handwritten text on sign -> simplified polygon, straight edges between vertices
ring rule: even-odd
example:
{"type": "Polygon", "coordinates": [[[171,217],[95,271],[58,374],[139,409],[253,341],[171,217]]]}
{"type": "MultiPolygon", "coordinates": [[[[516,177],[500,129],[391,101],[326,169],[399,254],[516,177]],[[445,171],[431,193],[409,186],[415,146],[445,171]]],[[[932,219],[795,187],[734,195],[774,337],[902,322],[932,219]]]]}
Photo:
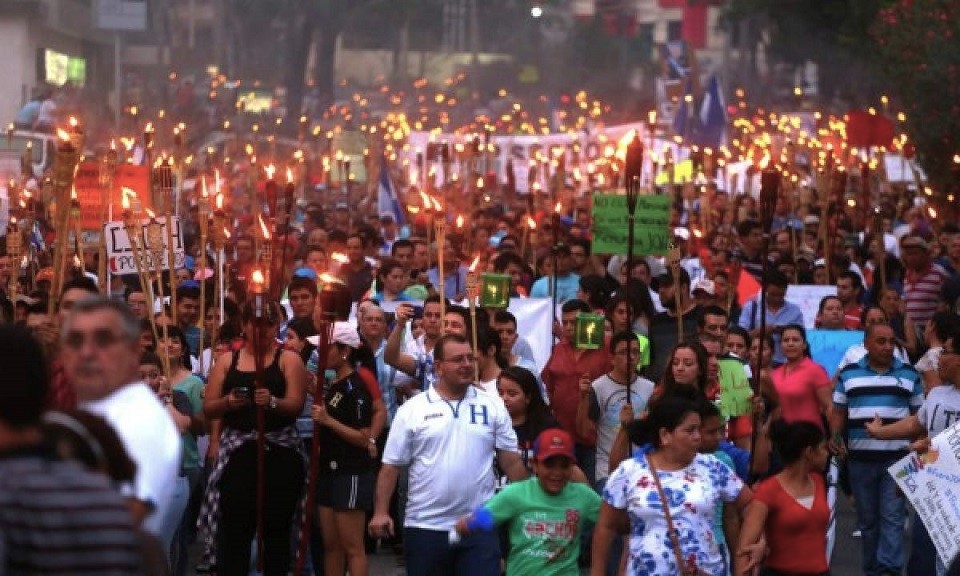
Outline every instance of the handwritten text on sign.
{"type": "MultiPolygon", "coordinates": [[[[629,220],[626,195],[614,194],[598,194],[593,196],[593,207],[594,231],[592,247],[595,253],[604,254],[627,254],[629,220]]],[[[661,255],[667,252],[671,238],[670,229],[670,212],[671,198],[666,196],[638,196],[634,228],[634,255],[661,255]]]]}
{"type": "MultiPolygon", "coordinates": [[[[118,275],[134,274],[138,272],[136,262],[126,230],[122,222],[107,222],[104,227],[104,238],[106,242],[108,262],[111,274],[118,275]]],[[[182,268],[185,263],[185,254],[181,228],[179,218],[173,217],[174,228],[173,235],[175,258],[175,268],[182,268]]],[[[163,243],[163,248],[159,264],[164,271],[169,269],[168,262],[167,235],[165,217],[156,219],[161,223],[163,243]]],[[[150,250],[145,250],[143,256],[144,268],[155,272],[156,267],[150,250]]],[[[141,224],[141,233],[140,246],[147,246],[147,232],[149,219],[142,219],[141,224]]]]}
{"type": "Polygon", "coordinates": [[[912,452],[890,467],[888,471],[917,512],[926,527],[940,557],[948,567],[960,551],[960,540],[956,536],[960,531],[960,422],[945,430],[933,438],[930,450],[922,455],[912,452]]]}

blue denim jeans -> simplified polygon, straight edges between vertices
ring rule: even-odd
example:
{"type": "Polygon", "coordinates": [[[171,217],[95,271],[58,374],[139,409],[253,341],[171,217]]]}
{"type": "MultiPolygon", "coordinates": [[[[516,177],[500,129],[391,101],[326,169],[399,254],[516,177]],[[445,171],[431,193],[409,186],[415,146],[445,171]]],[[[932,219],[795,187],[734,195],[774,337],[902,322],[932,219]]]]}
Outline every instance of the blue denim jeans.
{"type": "Polygon", "coordinates": [[[465,537],[458,544],[450,545],[447,532],[408,527],[404,530],[404,547],[406,559],[406,572],[408,576],[487,576],[499,574],[500,566],[500,552],[497,531],[477,532],[465,537]]]}
{"type": "Polygon", "coordinates": [[[887,470],[896,460],[875,462],[850,459],[849,464],[849,474],[857,512],[858,524],[862,532],[862,553],[863,573],[867,576],[879,576],[889,573],[900,574],[904,564],[903,542],[906,513],[904,498],[899,494],[896,483],[887,470]]]}

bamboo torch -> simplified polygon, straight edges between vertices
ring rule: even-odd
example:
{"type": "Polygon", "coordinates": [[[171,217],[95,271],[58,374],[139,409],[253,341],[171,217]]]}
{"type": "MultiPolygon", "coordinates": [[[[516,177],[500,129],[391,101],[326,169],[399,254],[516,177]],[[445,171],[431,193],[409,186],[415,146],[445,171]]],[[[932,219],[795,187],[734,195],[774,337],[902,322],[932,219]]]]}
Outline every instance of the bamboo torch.
{"type": "Polygon", "coordinates": [[[7,238],[7,254],[9,257],[11,265],[11,275],[8,288],[8,297],[11,302],[15,302],[16,296],[19,288],[18,284],[20,269],[20,265],[22,254],[22,238],[16,217],[11,217],[8,225],[7,238]]]}
{"type": "Polygon", "coordinates": [[[446,220],[442,210],[438,210],[433,223],[437,242],[438,284],[439,282],[438,290],[440,294],[441,316],[441,335],[444,331],[443,327],[446,309],[445,285],[444,264],[445,259],[444,255],[445,249],[445,234],[446,220]]]}
{"type": "MultiPolygon", "coordinates": [[[[326,282],[318,297],[321,310],[320,323],[317,327],[318,331],[317,354],[318,354],[317,369],[314,375],[317,385],[313,398],[314,405],[320,405],[325,401],[320,383],[326,370],[328,352],[331,341],[335,319],[335,309],[336,293],[331,282],[326,282]]],[[[311,442],[305,510],[301,526],[301,534],[296,559],[294,574],[301,574],[306,556],[309,552],[308,547],[316,499],[316,484],[319,471],[319,462],[318,458],[319,448],[320,424],[315,422],[311,442]]]]}
{"type": "MultiPolygon", "coordinates": [[[[147,238],[148,250],[150,254],[150,264],[154,273],[161,302],[163,301],[163,286],[162,279],[164,251],[163,229],[159,220],[151,210],[146,209],[149,220],[147,227],[147,238]]],[[[170,381],[171,373],[169,358],[165,353],[161,357],[166,378],[170,381]]],[[[164,322],[163,327],[163,338],[168,340],[169,336],[168,326],[170,322],[164,322]]]]}
{"type": "Polygon", "coordinates": [[[75,145],[70,133],[58,128],[58,142],[54,165],[54,188],[57,209],[56,218],[58,224],[54,252],[54,274],[48,306],[48,314],[52,316],[57,307],[64,276],[64,261],[67,248],[68,224],[70,212],[68,207],[70,191],[72,186],[76,167],[79,161],[79,148],[75,145]]]}
{"type": "MultiPolygon", "coordinates": [[[[166,239],[166,254],[171,290],[170,310],[173,321],[177,325],[177,296],[175,282],[176,260],[174,238],[174,224],[173,217],[175,213],[175,193],[172,168],[168,162],[164,162],[156,169],[159,192],[162,199],[165,219],[166,239]]],[[[162,271],[162,266],[157,262],[158,269],[162,271]]]]}
{"type": "MultiPolygon", "coordinates": [[[[223,321],[223,300],[222,281],[223,253],[227,238],[226,219],[223,207],[223,195],[219,191],[219,179],[216,185],[217,194],[215,199],[216,205],[213,215],[212,224],[213,228],[211,238],[215,255],[216,281],[215,301],[220,310],[220,318],[213,325],[211,337],[212,349],[216,346],[218,339],[219,323],[223,321]]],[[[211,363],[215,362],[215,355],[211,359],[211,363]]]]}
{"type": "MultiPolygon", "coordinates": [[[[206,252],[207,248],[210,206],[205,177],[201,181],[201,195],[198,201],[198,212],[200,239],[199,270],[201,275],[200,288],[200,311],[201,317],[199,337],[200,373],[205,376],[203,356],[203,347],[206,312],[206,252]]],[[[213,342],[211,342],[211,357],[213,354],[213,342]]]]}
{"type": "MultiPolygon", "coordinates": [[[[262,573],[264,557],[264,548],[263,544],[265,507],[264,499],[265,489],[265,412],[263,406],[257,405],[255,409],[256,417],[256,446],[257,450],[256,469],[256,532],[257,570],[262,573]]],[[[252,336],[254,352],[255,368],[254,390],[264,387],[264,361],[265,343],[262,334],[262,325],[268,323],[266,309],[268,305],[265,278],[263,273],[259,267],[252,274],[252,285],[254,316],[254,328],[252,336]]],[[[264,266],[262,261],[259,266],[264,266]]]]}
{"type": "Polygon", "coordinates": [[[475,355],[474,368],[474,381],[479,383],[480,379],[478,353],[478,338],[476,312],[476,299],[479,295],[479,281],[476,269],[480,259],[478,254],[474,259],[469,267],[467,277],[466,285],[470,317],[471,317],[471,333],[473,350],[475,355]]]}
{"type": "MultiPolygon", "coordinates": [[[[114,183],[114,176],[117,164],[117,154],[115,142],[111,142],[111,146],[101,159],[99,179],[100,189],[100,221],[105,223],[108,219],[108,206],[112,203],[114,183]]],[[[101,287],[107,287],[106,241],[101,241],[99,247],[98,270],[98,279],[101,287]]]]}

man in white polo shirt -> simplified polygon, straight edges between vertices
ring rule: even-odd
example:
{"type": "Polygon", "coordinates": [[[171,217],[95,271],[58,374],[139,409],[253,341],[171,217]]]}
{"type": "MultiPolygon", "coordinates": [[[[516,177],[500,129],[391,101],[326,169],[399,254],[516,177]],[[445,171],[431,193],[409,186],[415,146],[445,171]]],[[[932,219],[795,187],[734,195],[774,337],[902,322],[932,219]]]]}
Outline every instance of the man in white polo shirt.
{"type": "MultiPolygon", "coordinates": [[[[391,536],[395,528],[387,510],[401,467],[409,466],[409,488],[404,531],[407,574],[411,576],[486,576],[499,573],[500,555],[497,533],[478,531],[452,546],[447,535],[461,516],[472,512],[493,496],[495,484],[493,465],[494,456],[511,481],[527,478],[527,472],[517,452],[517,441],[509,415],[500,399],[472,385],[474,354],[468,341],[460,335],[445,335],[435,345],[434,358],[437,380],[425,393],[413,397],[400,407],[391,427],[384,452],[376,490],[375,512],[369,526],[372,537],[391,536]]],[[[398,321],[405,322],[404,313],[398,308],[398,321]]]]}

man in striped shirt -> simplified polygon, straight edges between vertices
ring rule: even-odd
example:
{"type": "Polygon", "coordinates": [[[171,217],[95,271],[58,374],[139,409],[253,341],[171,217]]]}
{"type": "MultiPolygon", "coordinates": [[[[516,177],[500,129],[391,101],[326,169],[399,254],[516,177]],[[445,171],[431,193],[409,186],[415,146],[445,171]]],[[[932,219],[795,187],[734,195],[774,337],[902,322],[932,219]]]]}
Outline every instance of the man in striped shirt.
{"type": "Polygon", "coordinates": [[[866,423],[879,416],[884,423],[894,422],[917,412],[923,401],[923,387],[919,373],[911,366],[895,358],[893,354],[896,341],[893,329],[884,323],[868,326],[865,341],[867,355],[858,362],[845,367],[840,371],[833,397],[834,406],[830,416],[831,449],[840,455],[847,451],[850,479],[857,508],[858,524],[862,529],[863,571],[866,576],[883,576],[889,574],[900,574],[904,563],[904,553],[902,541],[905,518],[905,505],[894,480],[887,472],[887,468],[907,453],[910,444],[905,440],[880,440],[871,438],[866,431],[866,423]],[[849,450],[844,446],[843,431],[846,426],[849,437],[849,450]]]}
{"type": "Polygon", "coordinates": [[[131,575],[141,573],[141,554],[132,516],[122,496],[111,485],[107,475],[86,470],[79,462],[59,460],[54,450],[44,440],[41,429],[41,414],[44,407],[47,384],[46,366],[39,345],[24,328],[0,325],[0,364],[3,368],[3,384],[0,388],[0,575],[131,575]]]}
{"type": "Polygon", "coordinates": [[[912,325],[904,327],[908,329],[915,329],[919,338],[922,338],[923,330],[936,311],[941,289],[949,275],[941,265],[932,262],[927,241],[921,235],[907,234],[901,241],[901,252],[906,271],[903,293],[907,316],[912,325]]]}

